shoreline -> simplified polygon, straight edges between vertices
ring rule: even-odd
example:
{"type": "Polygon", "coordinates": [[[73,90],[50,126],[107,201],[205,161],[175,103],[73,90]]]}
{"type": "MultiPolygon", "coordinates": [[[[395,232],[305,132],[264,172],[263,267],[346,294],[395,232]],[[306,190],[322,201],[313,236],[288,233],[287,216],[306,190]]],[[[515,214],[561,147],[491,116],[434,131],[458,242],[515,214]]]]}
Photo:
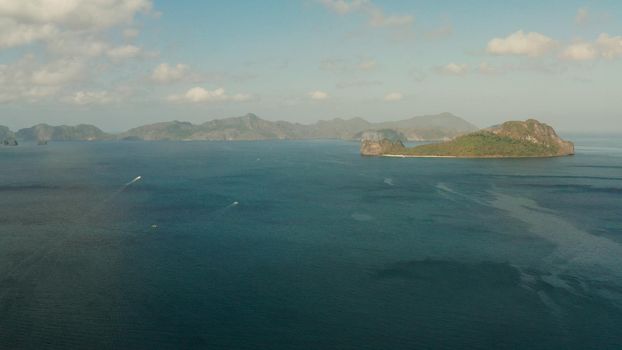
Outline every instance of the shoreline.
{"type": "Polygon", "coordinates": [[[400,158],[447,158],[470,159],[512,159],[535,158],[552,158],[563,157],[574,156],[574,154],[559,155],[535,156],[455,156],[433,155],[411,155],[389,154],[383,154],[379,157],[400,158]]]}
{"type": "Polygon", "coordinates": [[[402,158],[460,158],[457,156],[451,156],[431,155],[409,155],[389,154],[382,154],[381,157],[402,158]]]}

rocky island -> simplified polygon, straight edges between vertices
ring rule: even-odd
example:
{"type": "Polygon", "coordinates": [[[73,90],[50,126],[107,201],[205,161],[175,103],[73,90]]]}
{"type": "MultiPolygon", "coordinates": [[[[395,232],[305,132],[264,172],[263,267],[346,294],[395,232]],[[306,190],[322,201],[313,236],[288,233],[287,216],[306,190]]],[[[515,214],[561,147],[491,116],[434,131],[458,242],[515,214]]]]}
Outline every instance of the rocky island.
{"type": "Polygon", "coordinates": [[[574,143],[562,139],[558,136],[552,127],[533,119],[529,119],[525,121],[509,121],[499,125],[457,137],[450,141],[429,144],[412,147],[407,147],[399,140],[393,140],[386,138],[379,139],[376,135],[361,140],[361,154],[367,156],[420,157],[446,157],[469,158],[496,158],[545,157],[566,156],[574,154],[574,143]]]}
{"type": "Polygon", "coordinates": [[[0,126],[0,145],[9,146],[17,146],[18,144],[17,139],[16,141],[15,135],[9,128],[4,126],[0,126]]]}

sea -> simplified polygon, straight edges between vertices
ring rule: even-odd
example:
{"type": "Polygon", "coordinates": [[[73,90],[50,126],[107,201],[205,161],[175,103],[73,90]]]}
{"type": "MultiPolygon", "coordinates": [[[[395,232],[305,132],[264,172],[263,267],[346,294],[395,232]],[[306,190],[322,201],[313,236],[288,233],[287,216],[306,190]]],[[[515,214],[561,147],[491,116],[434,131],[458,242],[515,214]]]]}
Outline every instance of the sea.
{"type": "Polygon", "coordinates": [[[177,142],[52,142],[46,146],[0,147],[0,349],[469,349],[622,349],[622,136],[564,135],[576,143],[576,156],[535,159],[453,159],[360,157],[358,143],[342,141],[177,142]]]}

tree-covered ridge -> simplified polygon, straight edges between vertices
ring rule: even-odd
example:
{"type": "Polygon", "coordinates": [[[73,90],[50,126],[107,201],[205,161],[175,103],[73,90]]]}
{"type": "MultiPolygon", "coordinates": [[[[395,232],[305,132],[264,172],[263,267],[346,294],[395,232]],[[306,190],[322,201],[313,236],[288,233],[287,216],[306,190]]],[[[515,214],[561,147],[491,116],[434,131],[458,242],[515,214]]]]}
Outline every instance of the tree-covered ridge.
{"type": "Polygon", "coordinates": [[[533,119],[525,121],[511,121],[498,126],[457,137],[450,141],[440,143],[428,144],[410,148],[405,147],[401,142],[392,142],[386,139],[379,142],[372,140],[363,140],[361,147],[361,154],[366,155],[392,155],[415,156],[462,157],[544,157],[569,155],[574,154],[574,145],[570,142],[562,140],[555,132],[552,127],[533,119]]]}
{"type": "Polygon", "coordinates": [[[412,148],[405,148],[405,154],[414,155],[433,155],[446,156],[469,157],[497,156],[512,157],[555,156],[559,151],[559,146],[552,144],[537,144],[512,138],[510,137],[497,135],[488,131],[482,131],[458,137],[454,140],[449,142],[424,145],[412,148]]]}

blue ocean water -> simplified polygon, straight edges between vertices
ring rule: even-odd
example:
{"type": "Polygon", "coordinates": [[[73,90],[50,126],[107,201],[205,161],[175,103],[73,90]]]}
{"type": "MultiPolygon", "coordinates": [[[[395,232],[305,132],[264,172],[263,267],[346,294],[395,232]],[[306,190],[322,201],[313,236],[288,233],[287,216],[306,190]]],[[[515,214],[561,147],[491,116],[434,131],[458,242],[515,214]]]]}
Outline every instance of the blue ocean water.
{"type": "Polygon", "coordinates": [[[52,143],[44,147],[29,145],[0,148],[0,349],[567,349],[621,349],[622,341],[622,138],[576,136],[577,154],[572,157],[544,159],[395,159],[359,157],[357,143],[330,141],[222,142],[144,142],[52,143]],[[143,179],[126,186],[139,175],[143,179]]]}

